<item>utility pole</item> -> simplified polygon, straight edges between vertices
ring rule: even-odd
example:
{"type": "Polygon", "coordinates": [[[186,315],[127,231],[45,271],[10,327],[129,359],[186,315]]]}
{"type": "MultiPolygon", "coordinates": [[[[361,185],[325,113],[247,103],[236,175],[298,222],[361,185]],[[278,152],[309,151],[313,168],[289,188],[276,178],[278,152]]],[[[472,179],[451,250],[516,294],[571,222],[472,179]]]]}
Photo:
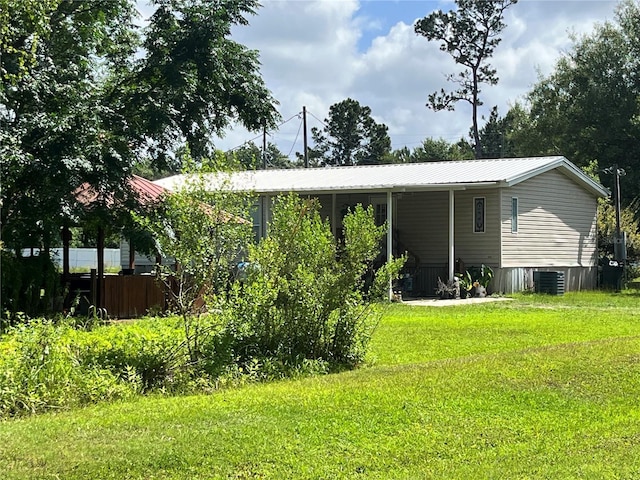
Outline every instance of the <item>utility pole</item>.
{"type": "Polygon", "coordinates": [[[602,170],[605,173],[614,175],[614,197],[615,202],[616,228],[614,238],[614,254],[615,260],[623,264],[626,262],[626,233],[621,231],[621,210],[620,177],[626,175],[625,170],[621,168],[620,169],[617,164],[602,170]]]}
{"type": "Polygon", "coordinates": [[[304,153],[304,167],[307,168],[309,167],[308,148],[307,126],[306,113],[306,106],[303,106],[303,111],[302,109],[303,117],[303,131],[304,153]]]}
{"type": "Polygon", "coordinates": [[[264,123],[263,124],[263,136],[262,157],[262,168],[265,169],[267,168],[266,154],[267,142],[266,138],[267,138],[266,122],[264,123]]]}
{"type": "Polygon", "coordinates": [[[620,176],[626,173],[623,169],[619,169],[617,165],[614,165],[615,184],[614,188],[615,192],[615,197],[616,205],[615,203],[616,221],[616,234],[619,239],[621,230],[621,211],[620,188],[620,176]]]}

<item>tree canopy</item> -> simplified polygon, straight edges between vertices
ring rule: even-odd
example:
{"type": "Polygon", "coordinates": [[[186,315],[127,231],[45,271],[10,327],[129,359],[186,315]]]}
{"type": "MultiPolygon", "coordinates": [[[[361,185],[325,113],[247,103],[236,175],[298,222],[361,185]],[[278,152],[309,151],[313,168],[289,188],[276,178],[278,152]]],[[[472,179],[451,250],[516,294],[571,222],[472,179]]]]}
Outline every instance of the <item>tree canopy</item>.
{"type": "Polygon", "coordinates": [[[363,106],[356,100],[348,98],[331,106],[323,128],[319,129],[315,127],[311,130],[315,146],[309,153],[310,162],[322,166],[326,165],[339,166],[359,165],[384,163],[385,156],[389,154],[391,149],[391,140],[388,134],[388,127],[384,124],[376,122],[371,115],[371,109],[367,106],[363,106]]]}
{"type": "Polygon", "coordinates": [[[212,153],[211,138],[235,120],[253,130],[274,124],[278,117],[274,100],[260,76],[258,54],[231,39],[230,30],[233,25],[245,25],[258,6],[255,0],[151,0],[155,10],[145,28],[136,27],[137,10],[135,0],[0,0],[0,77],[0,145],[2,185],[2,237],[9,247],[48,245],[63,223],[79,215],[73,191],[85,182],[91,185],[101,198],[130,195],[126,180],[136,164],[144,159],[160,171],[173,157],[172,152],[185,143],[194,157],[203,158],[212,153]]]}
{"type": "Polygon", "coordinates": [[[413,149],[406,147],[393,151],[389,156],[392,163],[413,163],[443,161],[464,160],[473,159],[474,155],[471,147],[466,141],[462,140],[456,143],[450,143],[443,139],[437,139],[427,138],[418,146],[413,149]]]}
{"type": "Polygon", "coordinates": [[[272,142],[267,142],[267,147],[265,152],[254,143],[249,142],[228,153],[231,161],[239,164],[241,168],[249,170],[263,169],[263,159],[266,164],[266,168],[292,168],[294,165],[284,153],[272,142]]]}
{"type": "MultiPolygon", "coordinates": [[[[615,20],[596,27],[593,33],[576,39],[573,46],[557,63],[554,72],[537,83],[529,95],[530,107],[530,124],[527,133],[521,134],[522,144],[531,154],[562,154],[581,167],[585,167],[596,161],[600,169],[616,165],[626,170],[626,176],[621,178],[623,204],[627,205],[640,195],[640,101],[640,36],[640,4],[631,0],[625,0],[618,7],[615,20]]],[[[613,176],[600,175],[600,180],[612,190],[613,176]]]]}
{"type": "Polygon", "coordinates": [[[448,92],[443,89],[429,95],[427,106],[435,111],[446,110],[453,110],[457,102],[464,101],[472,106],[472,135],[476,157],[481,158],[483,153],[478,123],[478,107],[482,105],[480,98],[481,84],[494,85],[498,83],[497,71],[487,62],[502,39],[499,36],[506,26],[503,20],[505,10],[518,0],[455,0],[457,9],[447,12],[438,10],[417,21],[415,25],[415,32],[430,41],[439,41],[441,50],[448,53],[458,65],[463,67],[462,71],[447,76],[447,80],[458,85],[456,89],[448,92]]]}

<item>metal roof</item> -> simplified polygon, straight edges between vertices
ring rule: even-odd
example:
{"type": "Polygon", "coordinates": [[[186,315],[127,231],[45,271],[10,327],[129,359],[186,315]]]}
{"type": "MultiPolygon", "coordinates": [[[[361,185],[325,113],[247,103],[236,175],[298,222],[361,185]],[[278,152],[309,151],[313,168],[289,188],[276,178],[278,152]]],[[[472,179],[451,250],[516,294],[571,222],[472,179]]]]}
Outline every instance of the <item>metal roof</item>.
{"type": "MultiPolygon", "coordinates": [[[[161,195],[167,191],[167,189],[158,184],[137,175],[133,175],[126,180],[129,186],[142,204],[149,204],[158,200],[161,195]]],[[[110,193],[102,197],[94,187],[87,183],[84,183],[73,192],[78,202],[87,207],[97,202],[104,202],[107,206],[111,206],[114,202],[113,197],[110,193]]]]}
{"type": "MultiPolygon", "coordinates": [[[[470,160],[405,164],[392,164],[365,166],[314,168],[302,169],[264,170],[234,172],[227,175],[209,174],[206,178],[209,188],[251,191],[261,194],[274,194],[290,192],[309,193],[315,194],[384,191],[415,191],[502,187],[514,185],[540,174],[556,168],[596,196],[608,196],[609,192],[562,156],[543,157],[470,160]]],[[[158,185],[172,190],[182,187],[187,179],[183,174],[155,181],[158,185]]]]}

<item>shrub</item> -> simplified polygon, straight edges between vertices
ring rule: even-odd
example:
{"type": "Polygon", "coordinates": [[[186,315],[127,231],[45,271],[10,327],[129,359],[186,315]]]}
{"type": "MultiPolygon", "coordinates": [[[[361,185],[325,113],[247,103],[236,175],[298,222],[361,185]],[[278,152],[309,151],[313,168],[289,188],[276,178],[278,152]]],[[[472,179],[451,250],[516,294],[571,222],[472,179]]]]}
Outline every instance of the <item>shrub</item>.
{"type": "Polygon", "coordinates": [[[45,252],[38,256],[19,257],[10,252],[0,249],[0,261],[2,265],[0,283],[2,305],[0,305],[0,333],[9,326],[18,323],[18,311],[30,316],[35,316],[51,312],[60,294],[59,276],[55,264],[45,252]]]}
{"type": "Polygon", "coordinates": [[[80,365],[92,368],[107,369],[114,375],[123,380],[133,373],[140,379],[142,391],[147,391],[154,388],[168,387],[177,382],[186,367],[185,349],[181,328],[174,319],[143,320],[131,323],[97,327],[90,331],[75,331],[69,344],[74,357],[80,365]]]}
{"type": "Polygon", "coordinates": [[[236,354],[242,363],[254,358],[273,358],[287,365],[299,364],[306,360],[322,360],[332,366],[353,366],[362,360],[377,318],[373,308],[363,301],[363,276],[378,254],[381,239],[384,234],[384,227],[376,227],[372,208],[357,207],[345,216],[344,242],[337,245],[328,222],[320,219],[318,203],[314,200],[305,200],[293,195],[276,199],[268,236],[250,250],[250,264],[255,267],[250,269],[245,284],[233,288],[226,306],[228,314],[228,333],[237,339],[236,354]]]}
{"type": "Polygon", "coordinates": [[[49,321],[39,320],[17,326],[4,336],[0,345],[0,417],[20,415],[26,413],[33,413],[103,400],[126,397],[138,391],[138,380],[133,374],[124,378],[118,378],[111,372],[96,365],[88,368],[79,365],[72,353],[69,343],[70,328],[66,324],[56,325],[49,321]]]}

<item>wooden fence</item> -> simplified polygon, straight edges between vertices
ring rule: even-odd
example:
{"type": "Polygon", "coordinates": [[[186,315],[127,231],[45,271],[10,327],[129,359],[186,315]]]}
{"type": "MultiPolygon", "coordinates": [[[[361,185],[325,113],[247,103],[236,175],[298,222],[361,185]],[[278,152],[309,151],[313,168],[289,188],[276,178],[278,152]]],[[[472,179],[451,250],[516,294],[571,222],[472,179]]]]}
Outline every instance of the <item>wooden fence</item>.
{"type": "Polygon", "coordinates": [[[104,279],[104,306],[110,318],[136,318],[144,315],[150,310],[157,312],[163,311],[165,307],[165,296],[164,287],[158,283],[155,277],[150,275],[107,275],[104,279]]]}

